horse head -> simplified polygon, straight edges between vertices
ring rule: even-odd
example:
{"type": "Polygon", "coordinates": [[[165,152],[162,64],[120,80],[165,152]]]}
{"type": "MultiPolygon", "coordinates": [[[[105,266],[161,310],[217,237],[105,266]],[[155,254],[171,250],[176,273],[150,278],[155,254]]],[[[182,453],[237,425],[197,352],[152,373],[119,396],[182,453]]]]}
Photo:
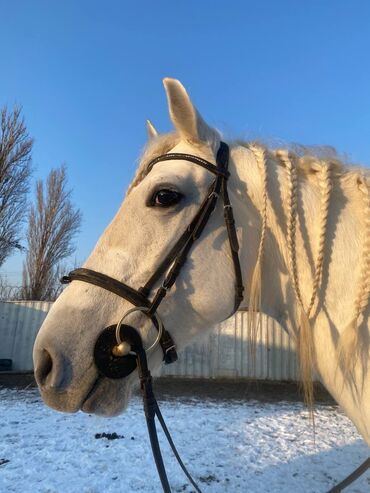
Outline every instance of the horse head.
{"type": "MultiPolygon", "coordinates": [[[[144,152],[135,177],[118,212],[104,232],[84,265],[85,272],[99,273],[137,290],[145,284],[169,254],[209,198],[214,201],[217,212],[208,218],[200,236],[188,249],[188,253],[174,284],[157,310],[158,316],[170,333],[177,350],[181,350],[196,337],[205,334],[207,329],[226,318],[235,310],[235,275],[228,234],[220,202],[216,203],[217,196],[221,193],[221,182],[230,172],[216,172],[217,154],[221,146],[219,133],[207,125],[193,105],[186,91],[177,80],[165,79],[164,84],[167,94],[170,117],[175,128],[175,133],[159,135],[152,124],[148,122],[149,141],[144,152]],[[196,156],[207,164],[199,167],[185,158],[189,155],[196,156]],[[217,193],[212,187],[219,180],[217,193]]],[[[35,376],[45,402],[52,407],[67,412],[83,411],[105,415],[114,415],[122,411],[128,403],[131,387],[137,380],[137,372],[128,372],[127,378],[117,379],[107,378],[99,374],[94,358],[94,349],[97,340],[106,327],[115,327],[125,313],[125,322],[137,327],[145,347],[152,346],[157,336],[156,318],[147,317],[145,311],[132,310],[132,299],[126,300],[100,285],[86,284],[81,278],[76,277],[53,305],[38,334],[34,349],[35,376]]],[[[163,355],[159,345],[149,354],[149,365],[152,371],[162,365],[163,355]]],[[[229,191],[231,203],[239,201],[232,187],[229,191]]],[[[154,292],[162,284],[160,278],[153,281],[154,292]]],[[[234,243],[238,241],[233,229],[234,243]]],[[[190,236],[197,236],[193,230],[190,236]]]]}

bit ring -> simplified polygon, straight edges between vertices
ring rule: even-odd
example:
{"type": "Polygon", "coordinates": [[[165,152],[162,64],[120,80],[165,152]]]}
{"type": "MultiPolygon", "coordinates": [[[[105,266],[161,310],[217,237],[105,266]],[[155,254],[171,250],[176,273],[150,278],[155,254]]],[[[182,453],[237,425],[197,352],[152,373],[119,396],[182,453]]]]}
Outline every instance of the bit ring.
{"type": "MultiPolygon", "coordinates": [[[[121,319],[117,324],[115,333],[117,342],[117,347],[124,343],[126,341],[122,341],[120,335],[120,330],[123,323],[127,316],[137,311],[144,313],[148,313],[149,309],[148,307],[142,307],[138,306],[140,307],[135,307],[130,309],[123,315],[121,319]]],[[[159,343],[163,333],[163,324],[160,318],[156,312],[152,315],[157,322],[158,326],[158,333],[156,338],[152,345],[145,349],[146,352],[150,352],[155,349],[155,348],[159,343]]]]}

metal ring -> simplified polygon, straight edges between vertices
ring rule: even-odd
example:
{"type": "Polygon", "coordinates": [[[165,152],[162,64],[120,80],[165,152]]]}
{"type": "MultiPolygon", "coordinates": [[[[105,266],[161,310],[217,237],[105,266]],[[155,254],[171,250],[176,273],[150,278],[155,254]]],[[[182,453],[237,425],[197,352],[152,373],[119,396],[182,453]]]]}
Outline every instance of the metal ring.
{"type": "MultiPolygon", "coordinates": [[[[117,346],[123,343],[120,337],[120,330],[123,322],[126,317],[130,314],[134,312],[139,311],[145,313],[149,311],[149,307],[135,307],[128,310],[117,324],[116,329],[116,334],[117,346]]],[[[145,349],[146,352],[150,352],[158,345],[163,333],[163,324],[160,318],[157,313],[154,313],[153,316],[156,320],[158,324],[158,334],[153,344],[147,349],[145,349]]]]}

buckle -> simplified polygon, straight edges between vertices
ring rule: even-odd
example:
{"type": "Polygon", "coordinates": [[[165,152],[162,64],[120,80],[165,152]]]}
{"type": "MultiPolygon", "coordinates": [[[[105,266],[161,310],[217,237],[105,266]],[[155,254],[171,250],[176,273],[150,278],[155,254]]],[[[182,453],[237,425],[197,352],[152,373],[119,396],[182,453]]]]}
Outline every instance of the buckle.
{"type": "Polygon", "coordinates": [[[165,279],[162,283],[161,288],[162,289],[166,292],[171,288],[165,284],[165,280],[166,281],[165,279]]]}
{"type": "Polygon", "coordinates": [[[178,356],[177,354],[176,347],[174,344],[165,349],[164,360],[165,364],[170,364],[178,360],[178,356]]]}

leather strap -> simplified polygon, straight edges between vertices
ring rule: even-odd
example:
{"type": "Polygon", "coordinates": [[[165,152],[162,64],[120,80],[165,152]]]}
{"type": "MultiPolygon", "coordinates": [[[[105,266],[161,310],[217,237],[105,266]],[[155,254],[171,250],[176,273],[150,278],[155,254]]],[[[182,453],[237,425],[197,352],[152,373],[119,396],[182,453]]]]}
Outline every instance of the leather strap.
{"type": "Polygon", "coordinates": [[[127,285],[102,273],[89,269],[83,268],[79,268],[70,272],[67,276],[63,276],[61,280],[62,284],[67,284],[75,280],[86,282],[102,288],[115,294],[125,299],[138,308],[140,306],[150,308],[150,301],[139,292],[127,285]]]}
{"type": "Polygon", "coordinates": [[[134,349],[137,356],[137,365],[143,399],[144,409],[151,446],[157,469],[164,493],[171,493],[171,491],[164,464],[158,439],[155,421],[155,417],[157,417],[174,455],[187,478],[195,489],[197,493],[202,493],[202,492],[190,474],[182,460],[173,441],[160,410],[154,394],[151,375],[147,365],[146,353],[141,346],[134,349]]]}
{"type": "MultiPolygon", "coordinates": [[[[150,172],[154,165],[160,162],[171,160],[183,160],[192,162],[206,169],[212,173],[216,175],[220,175],[227,179],[229,176],[229,172],[225,169],[221,169],[217,167],[212,163],[204,159],[197,156],[185,153],[169,153],[157,157],[148,163],[147,168],[148,172],[150,172]]],[[[227,145],[222,142],[220,144],[219,153],[223,145],[227,145]]]]}
{"type": "Polygon", "coordinates": [[[234,307],[233,314],[237,311],[243,299],[244,286],[243,283],[242,274],[239,257],[239,243],[235,226],[235,222],[233,214],[233,210],[229,198],[227,188],[225,182],[223,182],[222,191],[224,206],[224,217],[227,230],[231,253],[234,267],[235,279],[235,290],[234,307]]]}
{"type": "MultiPolygon", "coordinates": [[[[195,241],[199,238],[216,206],[218,198],[222,197],[224,209],[224,218],[228,236],[235,273],[235,297],[233,313],[237,310],[243,298],[243,284],[238,252],[239,248],[232,208],[228,194],[227,187],[229,155],[229,146],[221,141],[216,158],[216,166],[205,159],[193,155],[181,153],[171,153],[159,156],[148,163],[148,172],[159,162],[170,160],[186,160],[201,166],[214,174],[215,178],[209,188],[206,196],[191,222],[167,255],[151,276],[145,285],[137,290],[123,283],[104,274],[82,268],[72,271],[69,275],[62,278],[62,283],[68,283],[74,280],[79,280],[93,284],[109,291],[125,299],[136,306],[143,306],[148,308],[146,315],[150,318],[158,329],[154,315],[160,304],[176,280],[195,241]],[[154,285],[163,277],[162,285],[157,289],[152,301],[148,300],[154,285]]],[[[164,355],[164,362],[169,363],[178,360],[174,342],[169,332],[164,329],[160,342],[164,355]]]]}

